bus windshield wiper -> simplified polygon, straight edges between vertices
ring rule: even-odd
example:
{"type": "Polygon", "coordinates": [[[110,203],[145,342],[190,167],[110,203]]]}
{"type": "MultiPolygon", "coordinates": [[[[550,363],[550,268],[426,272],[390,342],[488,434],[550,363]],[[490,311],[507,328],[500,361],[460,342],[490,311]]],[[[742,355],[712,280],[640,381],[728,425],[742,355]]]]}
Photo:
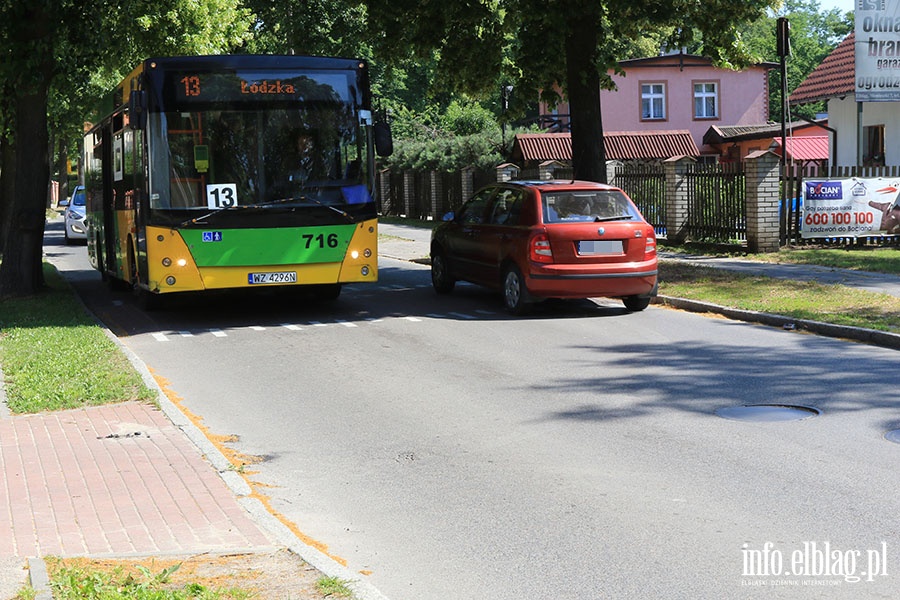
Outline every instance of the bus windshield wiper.
{"type": "Polygon", "coordinates": [[[260,206],[269,204],[293,201],[304,201],[313,203],[321,207],[329,209],[339,214],[350,222],[355,222],[349,213],[329,204],[326,204],[321,201],[309,196],[299,196],[301,197],[288,198],[271,201],[257,205],[255,206],[260,206]]]}
{"type": "Polygon", "coordinates": [[[183,221],[178,227],[196,224],[226,210],[233,209],[244,209],[259,208],[294,202],[310,202],[322,207],[329,209],[339,214],[350,222],[354,222],[352,216],[348,213],[336,207],[324,203],[314,198],[305,196],[290,197],[282,198],[254,204],[222,207],[213,210],[202,216],[183,221]]]}
{"type": "Polygon", "coordinates": [[[181,223],[178,227],[183,227],[189,225],[198,223],[208,218],[227,210],[235,209],[239,209],[237,210],[268,206],[302,200],[309,200],[304,196],[299,197],[285,198],[247,205],[237,205],[217,208],[199,217],[189,219],[181,223]]]}

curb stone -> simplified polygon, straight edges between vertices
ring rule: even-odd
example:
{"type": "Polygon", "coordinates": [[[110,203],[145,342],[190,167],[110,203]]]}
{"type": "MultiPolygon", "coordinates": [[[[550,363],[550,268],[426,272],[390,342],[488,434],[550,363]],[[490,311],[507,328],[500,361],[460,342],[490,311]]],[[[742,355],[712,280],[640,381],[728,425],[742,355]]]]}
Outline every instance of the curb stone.
{"type": "Polygon", "coordinates": [[[34,600],[52,600],[52,593],[45,561],[39,557],[28,557],[27,562],[29,583],[35,592],[35,596],[34,600]]]}
{"type": "Polygon", "coordinates": [[[888,348],[900,350],[900,334],[849,326],[837,325],[809,320],[799,319],[773,314],[727,307],[711,303],[660,295],[652,302],[692,312],[720,314],[731,319],[790,329],[802,330],[827,337],[847,339],[888,348]]]}

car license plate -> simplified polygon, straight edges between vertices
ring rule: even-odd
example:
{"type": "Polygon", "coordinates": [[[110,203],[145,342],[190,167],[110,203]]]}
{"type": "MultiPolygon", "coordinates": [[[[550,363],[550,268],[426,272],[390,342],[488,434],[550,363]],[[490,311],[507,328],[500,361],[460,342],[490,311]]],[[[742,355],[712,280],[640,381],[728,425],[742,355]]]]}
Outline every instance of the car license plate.
{"type": "Polygon", "coordinates": [[[297,272],[259,272],[257,273],[248,273],[248,283],[252,285],[255,284],[272,284],[295,283],[297,282],[297,272]]]}
{"type": "Polygon", "coordinates": [[[589,240],[578,242],[578,253],[582,255],[620,254],[623,253],[623,244],[621,240],[589,240]]]}

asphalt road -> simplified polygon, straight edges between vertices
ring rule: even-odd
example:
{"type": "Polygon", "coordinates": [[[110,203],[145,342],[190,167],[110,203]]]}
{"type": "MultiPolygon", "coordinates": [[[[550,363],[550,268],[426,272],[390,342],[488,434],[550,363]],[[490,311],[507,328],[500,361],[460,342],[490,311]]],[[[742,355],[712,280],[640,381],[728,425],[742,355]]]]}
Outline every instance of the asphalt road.
{"type": "Polygon", "coordinates": [[[349,287],[334,305],[304,305],[266,297],[205,299],[155,313],[141,313],[127,294],[109,292],[79,261],[83,247],[50,246],[92,308],[214,434],[238,436],[233,447],[262,461],[250,467],[279,512],[393,600],[596,598],[888,598],[900,596],[899,471],[900,445],[885,439],[885,432],[900,428],[895,389],[900,358],[896,351],[652,306],[642,313],[627,314],[617,302],[550,303],[528,318],[507,317],[497,296],[465,284],[447,298],[432,293],[426,266],[383,258],[378,285],[349,287]],[[818,416],[783,422],[748,422],[722,418],[716,411],[759,403],[793,404],[817,408],[818,416]]]}

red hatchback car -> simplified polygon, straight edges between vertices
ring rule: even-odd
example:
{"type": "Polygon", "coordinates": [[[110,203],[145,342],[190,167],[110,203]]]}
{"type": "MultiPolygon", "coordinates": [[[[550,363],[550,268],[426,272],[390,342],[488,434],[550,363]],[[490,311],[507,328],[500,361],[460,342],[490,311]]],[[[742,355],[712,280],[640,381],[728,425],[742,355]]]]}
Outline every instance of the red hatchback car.
{"type": "Polygon", "coordinates": [[[478,191],[456,214],[452,214],[433,231],[431,243],[431,271],[434,290],[443,294],[451,292],[459,279],[501,290],[506,307],[515,314],[522,314],[535,302],[545,298],[577,298],[604,297],[621,298],[628,311],[644,310],[657,292],[658,263],[655,232],[626,194],[619,188],[592,182],[555,180],[551,181],[517,181],[491,184],[478,191]]]}

